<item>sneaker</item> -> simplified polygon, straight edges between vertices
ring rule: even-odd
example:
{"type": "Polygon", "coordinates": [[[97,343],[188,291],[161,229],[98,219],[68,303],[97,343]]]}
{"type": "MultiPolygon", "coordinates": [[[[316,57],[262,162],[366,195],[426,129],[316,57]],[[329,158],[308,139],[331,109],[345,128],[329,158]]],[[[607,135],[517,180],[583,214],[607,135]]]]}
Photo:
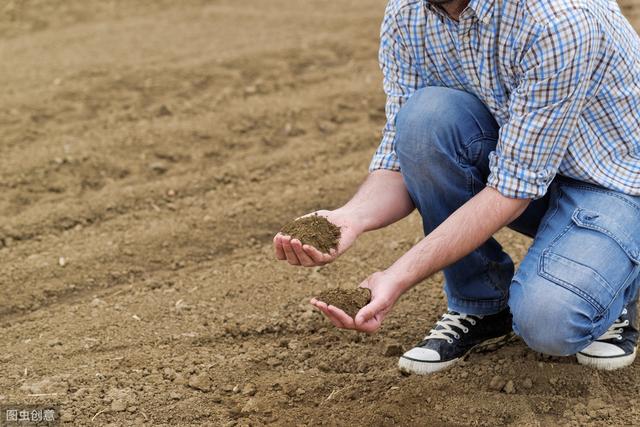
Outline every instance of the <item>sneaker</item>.
{"type": "Polygon", "coordinates": [[[630,365],[635,361],[637,344],[639,332],[632,324],[629,314],[625,307],[621,315],[605,333],[577,354],[577,359],[580,364],[589,366],[603,370],[613,370],[622,368],[630,365]]]}
{"type": "Polygon", "coordinates": [[[399,360],[399,367],[402,372],[422,375],[436,372],[447,368],[464,358],[467,354],[473,350],[491,349],[505,343],[511,335],[512,319],[508,308],[496,314],[481,316],[463,314],[452,311],[448,311],[424,339],[417,346],[403,354],[399,360]]]}

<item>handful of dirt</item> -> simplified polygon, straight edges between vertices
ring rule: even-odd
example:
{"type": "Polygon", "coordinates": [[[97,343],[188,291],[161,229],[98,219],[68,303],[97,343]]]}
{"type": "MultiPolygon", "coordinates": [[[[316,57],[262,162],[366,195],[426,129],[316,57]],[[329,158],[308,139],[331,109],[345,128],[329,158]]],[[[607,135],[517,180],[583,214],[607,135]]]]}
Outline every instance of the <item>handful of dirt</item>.
{"type": "Polygon", "coordinates": [[[285,235],[290,236],[299,240],[304,244],[312,246],[324,253],[329,253],[331,249],[336,249],[341,235],[340,228],[333,224],[325,218],[316,214],[300,218],[288,223],[282,228],[281,233],[285,235]]]}
{"type": "Polygon", "coordinates": [[[370,302],[371,298],[371,291],[367,288],[360,287],[355,289],[349,289],[334,288],[323,291],[316,298],[316,299],[325,303],[341,309],[351,317],[355,317],[359,310],[370,302]]]}

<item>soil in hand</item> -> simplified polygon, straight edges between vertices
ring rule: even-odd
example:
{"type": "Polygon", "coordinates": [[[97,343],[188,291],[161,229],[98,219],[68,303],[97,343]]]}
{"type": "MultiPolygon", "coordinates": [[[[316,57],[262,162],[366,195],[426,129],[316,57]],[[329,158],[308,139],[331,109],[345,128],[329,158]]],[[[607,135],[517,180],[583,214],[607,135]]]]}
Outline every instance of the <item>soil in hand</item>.
{"type": "Polygon", "coordinates": [[[348,289],[334,288],[323,291],[316,298],[318,300],[339,308],[352,317],[355,317],[359,310],[370,302],[371,298],[371,293],[369,289],[360,287],[355,289],[348,289]]]}
{"type": "Polygon", "coordinates": [[[290,236],[299,240],[303,243],[314,247],[324,253],[329,253],[331,249],[336,249],[341,235],[340,228],[335,225],[322,216],[316,215],[312,215],[297,219],[287,224],[282,228],[281,233],[290,236]]]}

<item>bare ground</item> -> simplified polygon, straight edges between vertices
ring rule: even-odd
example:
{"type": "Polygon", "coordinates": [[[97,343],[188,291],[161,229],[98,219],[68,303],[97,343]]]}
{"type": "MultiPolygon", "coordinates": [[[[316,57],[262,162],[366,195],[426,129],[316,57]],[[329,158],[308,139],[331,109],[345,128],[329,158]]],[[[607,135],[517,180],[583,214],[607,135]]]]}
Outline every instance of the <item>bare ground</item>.
{"type": "MultiPolygon", "coordinates": [[[[289,219],[315,209],[335,207],[347,199],[362,179],[384,121],[384,102],[376,60],[378,26],[386,3],[381,0],[329,0],[314,2],[205,0],[165,1],[16,0],[5,3],[0,16],[0,78],[5,89],[0,100],[0,336],[0,403],[59,403],[68,425],[460,425],[640,425],[640,368],[638,364],[618,373],[597,372],[578,366],[573,358],[546,358],[529,350],[518,340],[493,353],[474,354],[459,367],[431,377],[404,377],[396,371],[397,352],[420,339],[446,307],[439,275],[421,284],[404,297],[379,333],[369,336],[334,330],[306,301],[330,285],[354,286],[374,271],[385,267],[422,236],[416,214],[388,229],[366,236],[336,264],[320,269],[297,269],[272,261],[270,237],[289,219]]],[[[530,241],[509,231],[497,236],[517,259],[522,256],[530,241]]],[[[634,22],[640,22],[638,2],[626,1],[624,10],[634,22]]]]}

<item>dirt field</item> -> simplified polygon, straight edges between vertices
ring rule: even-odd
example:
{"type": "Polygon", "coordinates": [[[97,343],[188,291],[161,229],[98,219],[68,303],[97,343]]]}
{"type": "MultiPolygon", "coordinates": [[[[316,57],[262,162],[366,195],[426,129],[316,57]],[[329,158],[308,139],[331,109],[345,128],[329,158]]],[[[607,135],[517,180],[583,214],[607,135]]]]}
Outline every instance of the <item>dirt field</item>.
{"type": "MultiPolygon", "coordinates": [[[[336,207],[348,198],[364,176],[384,122],[384,101],[376,59],[378,31],[385,0],[330,0],[307,2],[276,0],[90,1],[76,0],[6,0],[0,4],[0,78],[4,88],[0,103],[0,330],[0,403],[60,403],[64,422],[73,425],[407,425],[640,425],[640,363],[618,373],[597,372],[578,366],[573,358],[545,358],[515,341],[494,353],[473,355],[462,366],[431,377],[404,377],[396,369],[398,352],[419,340],[446,307],[439,275],[406,294],[379,333],[369,336],[335,330],[307,303],[310,297],[333,285],[354,286],[371,273],[385,267],[421,237],[420,217],[414,215],[389,229],[367,235],[336,264],[320,269],[297,269],[272,260],[270,238],[289,219],[316,209],[336,207]]],[[[506,231],[498,237],[517,258],[523,255],[529,240],[506,231]]],[[[624,10],[640,24],[640,8],[624,10]]]]}

